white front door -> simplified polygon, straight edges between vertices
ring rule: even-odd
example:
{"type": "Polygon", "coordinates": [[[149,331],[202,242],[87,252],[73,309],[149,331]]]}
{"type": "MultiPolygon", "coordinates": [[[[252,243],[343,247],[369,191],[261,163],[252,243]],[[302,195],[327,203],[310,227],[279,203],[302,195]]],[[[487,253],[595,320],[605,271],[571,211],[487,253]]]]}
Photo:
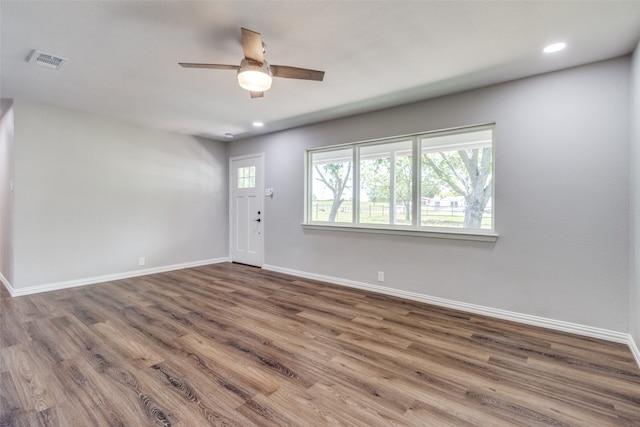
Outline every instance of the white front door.
{"type": "Polygon", "coordinates": [[[229,210],[230,218],[230,259],[235,262],[257,266],[263,266],[263,226],[264,222],[263,201],[264,188],[263,177],[263,154],[230,158],[230,206],[229,210]]]}

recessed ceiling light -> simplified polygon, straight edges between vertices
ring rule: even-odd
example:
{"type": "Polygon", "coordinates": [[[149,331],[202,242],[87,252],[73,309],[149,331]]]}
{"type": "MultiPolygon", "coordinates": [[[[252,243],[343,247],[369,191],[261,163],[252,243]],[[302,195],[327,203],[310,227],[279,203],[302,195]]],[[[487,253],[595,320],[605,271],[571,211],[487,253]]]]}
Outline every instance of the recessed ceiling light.
{"type": "Polygon", "coordinates": [[[543,49],[544,54],[545,53],[552,53],[557,52],[562,50],[566,47],[566,43],[562,42],[557,42],[559,43],[554,43],[547,46],[543,49]]]}
{"type": "Polygon", "coordinates": [[[232,133],[228,132],[223,135],[227,138],[232,138],[235,136],[232,133]]]}
{"type": "Polygon", "coordinates": [[[257,122],[253,122],[253,126],[256,127],[260,127],[264,126],[264,123],[262,122],[255,121],[257,122]]]}

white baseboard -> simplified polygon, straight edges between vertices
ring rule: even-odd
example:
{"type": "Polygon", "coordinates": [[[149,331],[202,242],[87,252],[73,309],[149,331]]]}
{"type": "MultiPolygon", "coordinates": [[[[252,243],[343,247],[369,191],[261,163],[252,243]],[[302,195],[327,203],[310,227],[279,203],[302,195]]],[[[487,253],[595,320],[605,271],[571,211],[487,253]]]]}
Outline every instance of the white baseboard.
{"type": "Polygon", "coordinates": [[[296,270],[270,265],[263,265],[263,269],[291,275],[374,292],[421,302],[501,319],[575,334],[620,343],[627,344],[640,368],[640,352],[630,334],[557,320],[472,304],[407,291],[376,285],[296,270]]]}
{"type": "Polygon", "coordinates": [[[8,281],[2,277],[2,280],[12,297],[27,295],[82,286],[123,279],[175,270],[190,268],[217,263],[228,262],[228,257],[197,261],[144,269],[106,275],[48,284],[33,286],[22,288],[12,288],[8,281]]]}
{"type": "Polygon", "coordinates": [[[637,345],[632,336],[630,334],[629,336],[629,340],[628,344],[633,355],[639,367],[640,367],[640,350],[637,345]]]}
{"type": "Polygon", "coordinates": [[[10,294],[11,295],[13,295],[13,289],[11,284],[10,283],[0,271],[0,280],[10,294]]]}

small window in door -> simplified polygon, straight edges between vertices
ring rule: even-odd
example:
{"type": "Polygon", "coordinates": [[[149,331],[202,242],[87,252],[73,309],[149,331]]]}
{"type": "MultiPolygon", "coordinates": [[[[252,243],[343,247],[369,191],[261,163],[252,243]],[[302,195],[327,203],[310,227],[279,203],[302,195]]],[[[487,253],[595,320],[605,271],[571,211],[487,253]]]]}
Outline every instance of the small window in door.
{"type": "Polygon", "coordinates": [[[237,170],[237,188],[241,189],[246,188],[255,188],[256,182],[256,170],[255,166],[250,166],[246,167],[239,167],[237,170]]]}

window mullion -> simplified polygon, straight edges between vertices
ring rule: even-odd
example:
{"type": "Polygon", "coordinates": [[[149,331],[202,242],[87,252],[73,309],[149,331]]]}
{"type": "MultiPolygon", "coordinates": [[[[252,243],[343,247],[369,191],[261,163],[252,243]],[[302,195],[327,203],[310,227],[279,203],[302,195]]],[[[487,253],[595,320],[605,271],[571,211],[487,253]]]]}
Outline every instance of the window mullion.
{"type": "Polygon", "coordinates": [[[304,178],[305,197],[304,210],[304,214],[305,222],[310,222],[313,220],[312,215],[313,200],[312,179],[311,172],[313,168],[312,165],[312,160],[313,156],[311,151],[305,151],[304,178]]]}
{"type": "Polygon", "coordinates": [[[359,146],[355,145],[353,148],[353,152],[352,154],[353,158],[352,181],[353,188],[352,189],[353,206],[352,213],[352,223],[356,225],[359,221],[360,215],[360,151],[359,146]]]}
{"type": "Polygon", "coordinates": [[[421,167],[421,155],[418,138],[414,136],[412,143],[413,164],[412,173],[412,227],[418,227],[421,223],[421,217],[420,219],[421,211],[421,178],[422,174],[421,167]]]}
{"type": "Polygon", "coordinates": [[[390,156],[390,174],[389,209],[389,224],[396,224],[396,206],[395,202],[396,188],[396,161],[397,157],[396,155],[396,151],[391,151],[390,156]]]}

